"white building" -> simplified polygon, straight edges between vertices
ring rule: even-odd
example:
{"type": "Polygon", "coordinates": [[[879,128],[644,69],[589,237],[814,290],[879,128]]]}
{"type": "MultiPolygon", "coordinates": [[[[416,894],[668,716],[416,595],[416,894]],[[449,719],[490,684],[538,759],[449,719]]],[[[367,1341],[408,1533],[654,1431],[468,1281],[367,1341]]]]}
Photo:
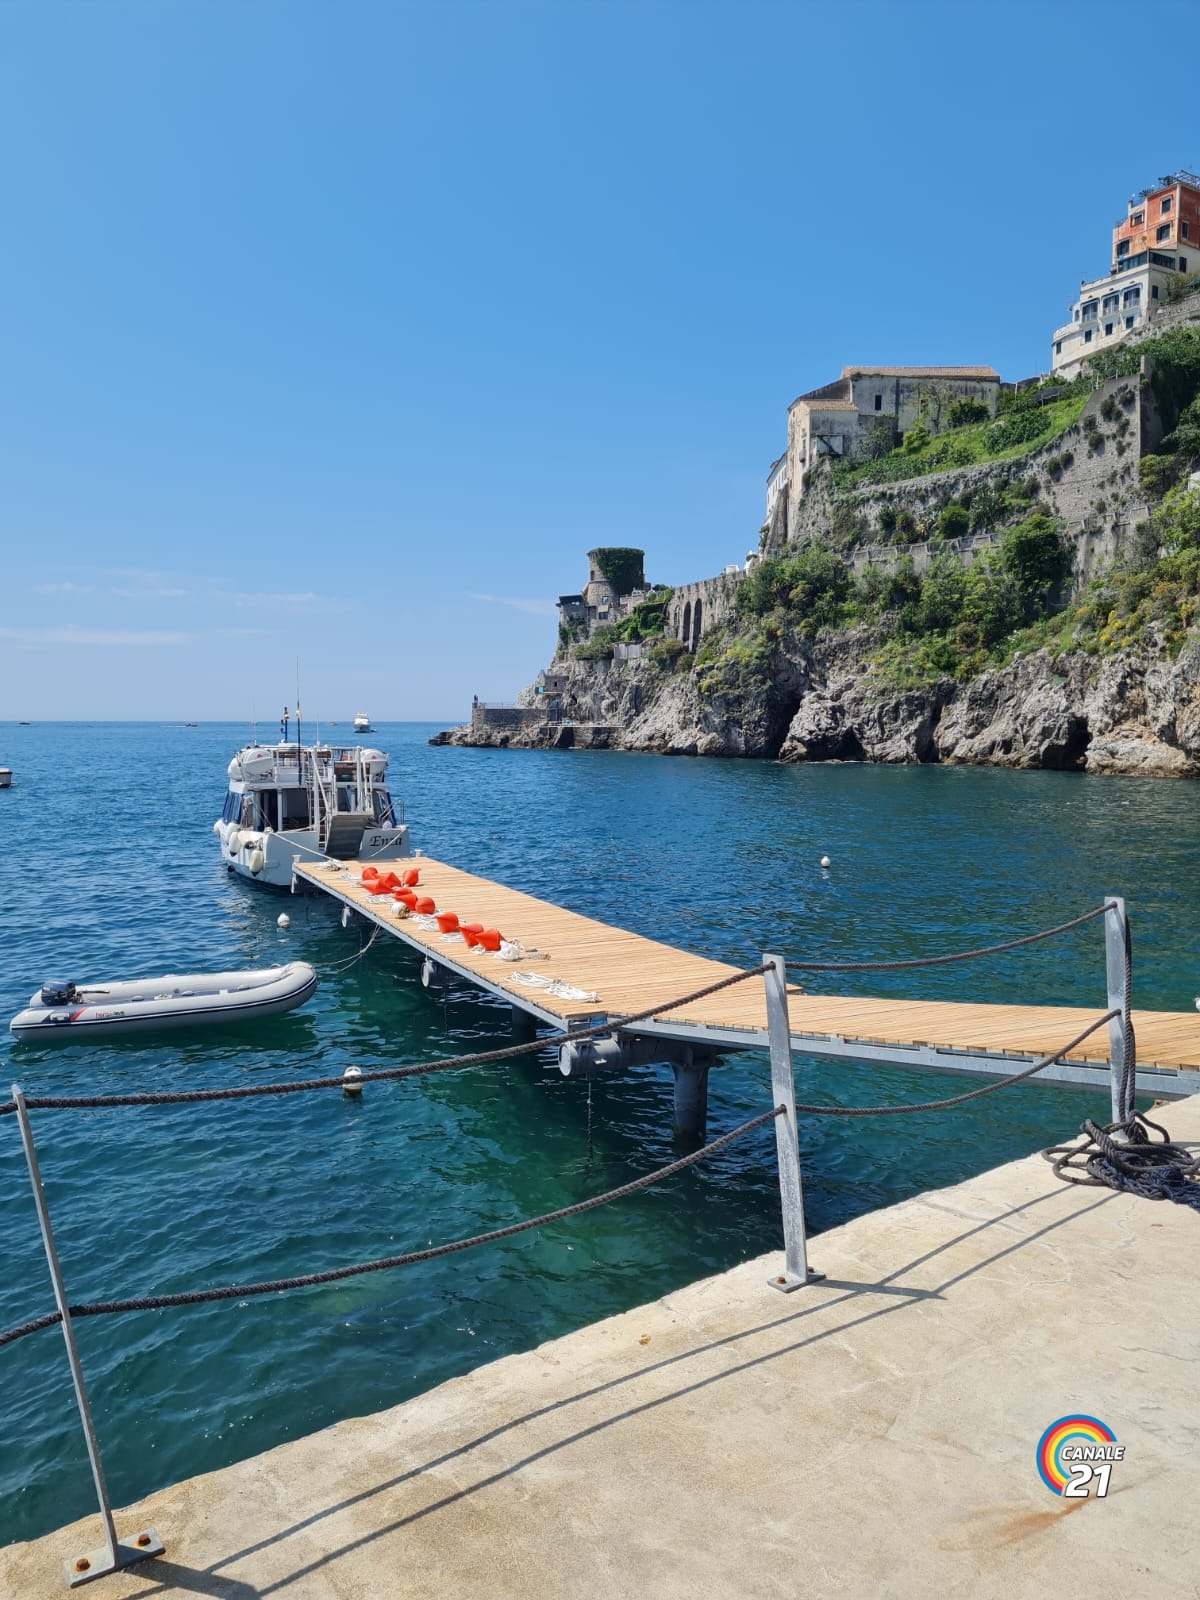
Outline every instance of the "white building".
{"type": "Polygon", "coordinates": [[[1131,333],[1144,326],[1175,286],[1200,270],[1200,175],[1182,171],[1160,178],[1158,185],[1131,196],[1125,216],[1113,227],[1111,264],[1106,276],[1081,283],[1079,297],[1071,306],[1071,320],[1053,332],[1051,350],[1051,372],[1068,380],[1077,376],[1085,360],[1125,339],[1131,333]]]}

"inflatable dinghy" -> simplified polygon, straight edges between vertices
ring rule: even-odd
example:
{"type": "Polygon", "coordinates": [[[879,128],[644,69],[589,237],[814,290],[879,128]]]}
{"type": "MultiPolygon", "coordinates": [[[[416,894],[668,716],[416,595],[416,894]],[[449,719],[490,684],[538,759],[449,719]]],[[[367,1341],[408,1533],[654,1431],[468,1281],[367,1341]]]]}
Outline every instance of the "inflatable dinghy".
{"type": "Polygon", "coordinates": [[[29,1006],[10,1021],[10,1031],[20,1040],[57,1042],[212,1023],[232,1023],[289,1010],[305,1002],[317,988],[317,975],[310,964],[298,961],[263,969],[180,976],[171,975],[135,981],[78,986],[72,983],[46,984],[30,998],[29,1006]]]}

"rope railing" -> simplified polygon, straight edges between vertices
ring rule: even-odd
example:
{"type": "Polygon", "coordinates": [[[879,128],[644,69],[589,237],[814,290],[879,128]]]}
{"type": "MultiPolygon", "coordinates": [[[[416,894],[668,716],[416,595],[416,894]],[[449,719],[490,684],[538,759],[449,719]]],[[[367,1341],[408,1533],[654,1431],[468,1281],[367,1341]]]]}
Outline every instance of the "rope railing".
{"type": "MultiPolygon", "coordinates": [[[[688,1155],[616,1188],[532,1218],[458,1240],[397,1255],[318,1272],[262,1282],[104,1302],[83,1303],[67,1307],[72,1318],[161,1309],[235,1299],[242,1299],[331,1283],[358,1276],[424,1262],[494,1242],[580,1215],[658,1184],[705,1159],[780,1116],[785,1108],[775,1107],[743,1123],[688,1155]]],[[[61,1313],[53,1311],[0,1334],[0,1348],[62,1321],[61,1313]]]]}
{"type": "MultiPolygon", "coordinates": [[[[580,1043],[662,1015],[754,977],[762,976],[767,968],[761,965],[733,974],[690,993],[630,1015],[611,1017],[589,1028],[573,1032],[557,1032],[493,1050],[400,1067],[363,1070],[355,1083],[404,1079],[497,1062],[567,1043],[580,1043]]],[[[290,1094],[345,1086],[344,1076],[333,1075],[310,1079],[206,1089],[83,1096],[29,1096],[25,1102],[28,1109],[69,1110],[198,1103],[290,1094]]],[[[16,1112],[15,1100],[0,1104],[0,1116],[16,1112]]]]}
{"type": "Polygon", "coordinates": [[[1104,915],[1110,908],[1105,904],[1052,928],[994,945],[936,956],[871,962],[811,961],[786,960],[787,970],[843,972],[878,971],[921,968],[967,961],[998,954],[1048,939],[1064,933],[1104,915]]]}

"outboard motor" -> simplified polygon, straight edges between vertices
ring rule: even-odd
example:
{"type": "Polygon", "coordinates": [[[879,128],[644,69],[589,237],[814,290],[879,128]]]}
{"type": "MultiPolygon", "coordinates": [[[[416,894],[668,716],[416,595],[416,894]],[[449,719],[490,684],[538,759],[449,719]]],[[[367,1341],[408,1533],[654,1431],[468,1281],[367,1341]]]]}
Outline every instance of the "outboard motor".
{"type": "Polygon", "coordinates": [[[43,985],[40,995],[42,1003],[47,1006],[53,1006],[69,1004],[78,997],[77,985],[73,982],[55,982],[51,981],[43,985]]]}

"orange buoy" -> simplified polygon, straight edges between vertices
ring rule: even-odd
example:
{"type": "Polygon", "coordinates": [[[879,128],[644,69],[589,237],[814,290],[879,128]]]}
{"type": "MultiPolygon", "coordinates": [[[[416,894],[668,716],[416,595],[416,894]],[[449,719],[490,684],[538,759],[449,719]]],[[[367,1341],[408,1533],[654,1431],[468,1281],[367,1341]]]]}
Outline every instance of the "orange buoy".
{"type": "Polygon", "coordinates": [[[418,897],[413,890],[406,888],[400,888],[393,891],[394,897],[397,900],[407,904],[410,910],[415,908],[416,901],[418,897]]]}
{"type": "Polygon", "coordinates": [[[478,943],[486,950],[494,952],[499,950],[502,937],[499,931],[495,929],[485,929],[480,933],[478,943]]]}
{"type": "Polygon", "coordinates": [[[459,920],[457,915],[451,911],[437,914],[437,921],[439,929],[442,933],[450,933],[459,930],[459,920]]]}
{"type": "Polygon", "coordinates": [[[473,948],[478,945],[482,930],[481,926],[463,925],[460,930],[468,948],[473,948]]]}
{"type": "Polygon", "coordinates": [[[433,915],[436,911],[436,904],[434,898],[427,896],[416,899],[414,909],[418,914],[427,915],[433,915]]]}
{"type": "Polygon", "coordinates": [[[407,869],[403,874],[402,880],[405,886],[414,887],[419,883],[420,879],[419,869],[407,869]]]}
{"type": "Polygon", "coordinates": [[[369,865],[363,868],[362,875],[363,879],[375,878],[379,876],[378,869],[373,865],[369,865]]]}

